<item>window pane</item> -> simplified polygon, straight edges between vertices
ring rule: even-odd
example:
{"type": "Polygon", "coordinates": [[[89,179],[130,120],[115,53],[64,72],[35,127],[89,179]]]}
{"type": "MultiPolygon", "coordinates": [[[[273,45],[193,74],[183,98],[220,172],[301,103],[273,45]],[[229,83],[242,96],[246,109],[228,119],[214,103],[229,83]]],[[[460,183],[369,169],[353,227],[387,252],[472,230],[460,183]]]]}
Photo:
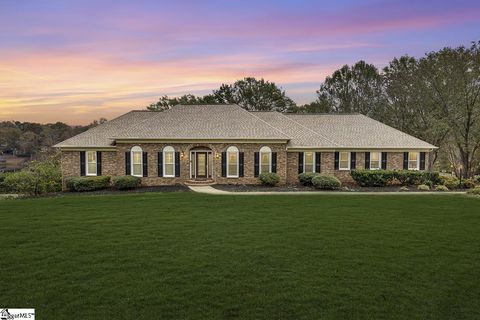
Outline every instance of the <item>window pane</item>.
{"type": "Polygon", "coordinates": [[[87,174],[96,174],[97,166],[96,168],[96,163],[88,163],[87,169],[87,174]]]}
{"type": "Polygon", "coordinates": [[[409,161],[409,169],[417,169],[417,161],[409,161]]]}
{"type": "Polygon", "coordinates": [[[305,155],[305,164],[313,164],[314,160],[314,153],[312,152],[306,152],[305,155]]]}
{"type": "Polygon", "coordinates": [[[418,159],[418,153],[416,152],[410,152],[409,155],[409,160],[412,161],[417,161],[418,159]]]}
{"type": "Polygon", "coordinates": [[[312,173],[315,171],[313,170],[314,168],[312,164],[305,164],[304,167],[304,172],[307,173],[312,173]]]}
{"type": "Polygon", "coordinates": [[[174,152],[165,152],[164,155],[165,153],[164,159],[165,157],[164,162],[167,164],[173,164],[174,162],[174,152]]]}
{"type": "Polygon", "coordinates": [[[261,153],[261,164],[260,171],[261,173],[266,172],[270,172],[270,153],[268,153],[264,152],[266,153],[261,153]]]}
{"type": "Polygon", "coordinates": [[[377,152],[373,152],[371,153],[370,154],[370,169],[380,169],[381,167],[381,153],[377,152]]]}
{"type": "Polygon", "coordinates": [[[92,152],[91,151],[87,152],[87,162],[96,162],[96,152],[92,152]]]}
{"type": "Polygon", "coordinates": [[[142,168],[141,164],[133,164],[133,175],[142,175],[142,168]]]}
{"type": "Polygon", "coordinates": [[[348,156],[349,158],[348,152],[340,152],[340,161],[344,161],[348,162],[348,156]]]}
{"type": "Polygon", "coordinates": [[[173,176],[174,174],[174,165],[172,164],[165,164],[165,173],[163,174],[173,176]]]}
{"type": "Polygon", "coordinates": [[[230,164],[228,168],[228,175],[231,176],[236,176],[237,174],[237,168],[236,164],[230,164]]]}
{"type": "Polygon", "coordinates": [[[142,160],[142,153],[140,152],[133,152],[133,157],[132,157],[133,159],[132,160],[133,164],[141,164],[142,160]]]}
{"type": "Polygon", "coordinates": [[[304,155],[304,172],[306,173],[310,173],[314,172],[314,152],[305,152],[304,155]]]}
{"type": "Polygon", "coordinates": [[[237,152],[228,152],[228,170],[227,175],[232,176],[236,176],[238,175],[237,164],[237,152]]]}
{"type": "Polygon", "coordinates": [[[339,155],[339,169],[349,169],[349,152],[340,152],[339,155]]]}

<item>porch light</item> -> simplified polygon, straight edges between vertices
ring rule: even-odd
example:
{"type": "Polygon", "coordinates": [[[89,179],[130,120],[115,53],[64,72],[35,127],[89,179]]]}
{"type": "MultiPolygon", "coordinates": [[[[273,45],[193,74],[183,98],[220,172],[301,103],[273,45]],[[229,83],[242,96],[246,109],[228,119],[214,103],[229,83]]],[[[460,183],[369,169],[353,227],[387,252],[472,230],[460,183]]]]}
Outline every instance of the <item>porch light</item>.
{"type": "Polygon", "coordinates": [[[216,152],[215,155],[216,160],[219,160],[220,158],[220,153],[216,152]]]}
{"type": "Polygon", "coordinates": [[[185,155],[183,151],[180,153],[181,158],[184,158],[185,155]]]}

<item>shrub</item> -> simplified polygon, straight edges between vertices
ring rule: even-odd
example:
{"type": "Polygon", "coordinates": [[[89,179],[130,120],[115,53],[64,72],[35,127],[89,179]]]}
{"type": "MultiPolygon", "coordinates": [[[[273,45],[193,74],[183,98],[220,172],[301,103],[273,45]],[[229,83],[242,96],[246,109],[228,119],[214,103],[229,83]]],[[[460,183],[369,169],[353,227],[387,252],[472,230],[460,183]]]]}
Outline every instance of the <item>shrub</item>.
{"type": "Polygon", "coordinates": [[[110,176],[93,176],[91,177],[74,177],[66,179],[66,185],[69,190],[74,191],[82,192],[83,191],[90,191],[104,189],[110,186],[110,176]]]}
{"type": "Polygon", "coordinates": [[[449,191],[448,187],[447,187],[444,185],[437,185],[435,189],[437,191],[449,191]]]}
{"type": "Polygon", "coordinates": [[[427,185],[425,184],[421,184],[419,185],[418,185],[417,189],[420,191],[429,191],[430,189],[431,188],[427,185]]]}
{"type": "Polygon", "coordinates": [[[270,186],[274,186],[279,183],[280,179],[280,177],[275,173],[261,173],[259,177],[259,178],[263,185],[270,186]]]}
{"type": "Polygon", "coordinates": [[[312,179],[319,174],[316,173],[302,173],[298,175],[299,180],[302,185],[307,186],[312,186],[312,179]]]}
{"type": "Polygon", "coordinates": [[[8,190],[7,186],[4,182],[7,176],[7,173],[0,173],[0,193],[4,193],[9,191],[8,190]]]}
{"type": "Polygon", "coordinates": [[[458,189],[460,186],[460,180],[457,178],[453,176],[448,176],[450,177],[444,177],[444,183],[443,183],[447,188],[451,190],[456,189],[458,189]]]}
{"type": "Polygon", "coordinates": [[[440,176],[439,172],[418,171],[404,170],[400,170],[398,171],[394,171],[394,176],[397,181],[402,185],[413,185],[426,184],[432,187],[435,185],[444,184],[444,179],[440,176]]]}
{"type": "Polygon", "coordinates": [[[468,194],[476,195],[480,195],[480,186],[478,186],[474,188],[467,191],[468,194]]]}
{"type": "Polygon", "coordinates": [[[312,178],[312,182],[313,186],[317,189],[330,190],[340,189],[342,185],[340,181],[336,177],[332,176],[324,175],[318,175],[312,178]]]}
{"type": "Polygon", "coordinates": [[[363,187],[382,187],[392,182],[395,176],[393,171],[387,170],[363,170],[352,170],[351,173],[352,178],[356,181],[357,184],[363,187]]]}
{"type": "Polygon", "coordinates": [[[460,180],[458,184],[459,188],[464,189],[470,189],[475,188],[476,185],[475,180],[471,179],[466,179],[464,180],[460,180]]]}
{"type": "Polygon", "coordinates": [[[133,189],[139,187],[141,183],[141,179],[139,177],[131,176],[118,176],[112,178],[112,184],[116,189],[120,190],[124,190],[133,189]]]}
{"type": "Polygon", "coordinates": [[[34,180],[34,176],[32,172],[27,170],[17,171],[6,176],[3,183],[5,185],[8,192],[12,192],[26,194],[35,194],[34,180]]]}
{"type": "Polygon", "coordinates": [[[3,181],[0,181],[1,186],[0,187],[5,192],[13,192],[27,194],[37,195],[45,193],[60,191],[61,189],[61,174],[58,159],[54,156],[42,161],[31,161],[26,168],[21,171],[13,172],[15,173],[4,174],[3,181]]]}

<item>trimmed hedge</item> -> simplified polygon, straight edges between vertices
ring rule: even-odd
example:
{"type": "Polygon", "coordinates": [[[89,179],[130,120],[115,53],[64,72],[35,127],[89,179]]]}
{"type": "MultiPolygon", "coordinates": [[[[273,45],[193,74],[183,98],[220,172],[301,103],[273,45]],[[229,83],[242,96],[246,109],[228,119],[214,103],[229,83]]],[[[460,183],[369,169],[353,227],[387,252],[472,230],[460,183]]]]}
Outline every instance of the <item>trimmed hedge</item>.
{"type": "Polygon", "coordinates": [[[333,190],[340,189],[342,185],[339,179],[333,176],[324,175],[320,174],[312,178],[312,182],[313,186],[317,189],[328,190],[333,190]]]}
{"type": "Polygon", "coordinates": [[[358,170],[352,170],[351,175],[353,179],[359,186],[366,187],[382,187],[397,181],[404,186],[425,184],[431,186],[444,184],[444,180],[438,172],[413,171],[403,170],[398,171],[392,170],[366,170],[360,169],[358,170]]]}
{"type": "Polygon", "coordinates": [[[360,170],[352,170],[351,175],[358,185],[364,187],[382,187],[392,182],[395,177],[395,172],[388,170],[364,170],[358,169],[360,170]]]}
{"type": "Polygon", "coordinates": [[[275,173],[261,173],[259,176],[259,178],[262,184],[268,186],[274,186],[278,184],[280,180],[280,177],[275,173]]]}
{"type": "Polygon", "coordinates": [[[80,192],[85,191],[91,191],[103,189],[110,187],[110,176],[94,176],[90,177],[74,177],[66,179],[66,185],[69,190],[74,191],[80,192]]]}
{"type": "Polygon", "coordinates": [[[139,187],[141,183],[141,179],[139,177],[131,176],[117,176],[112,178],[112,184],[115,189],[122,190],[126,190],[133,189],[139,187]]]}
{"type": "Polygon", "coordinates": [[[301,184],[305,186],[312,186],[312,179],[319,174],[316,173],[302,173],[298,175],[298,178],[301,184]]]}

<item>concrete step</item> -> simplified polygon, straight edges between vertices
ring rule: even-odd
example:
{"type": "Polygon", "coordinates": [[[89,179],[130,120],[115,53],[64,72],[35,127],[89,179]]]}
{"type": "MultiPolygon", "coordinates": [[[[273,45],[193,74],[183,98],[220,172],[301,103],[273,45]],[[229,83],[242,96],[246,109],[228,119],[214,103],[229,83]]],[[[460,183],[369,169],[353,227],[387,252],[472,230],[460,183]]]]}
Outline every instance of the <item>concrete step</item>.
{"type": "Polygon", "coordinates": [[[207,186],[216,184],[216,182],[215,181],[211,179],[206,179],[208,180],[188,180],[184,182],[185,185],[190,186],[207,186]]]}

